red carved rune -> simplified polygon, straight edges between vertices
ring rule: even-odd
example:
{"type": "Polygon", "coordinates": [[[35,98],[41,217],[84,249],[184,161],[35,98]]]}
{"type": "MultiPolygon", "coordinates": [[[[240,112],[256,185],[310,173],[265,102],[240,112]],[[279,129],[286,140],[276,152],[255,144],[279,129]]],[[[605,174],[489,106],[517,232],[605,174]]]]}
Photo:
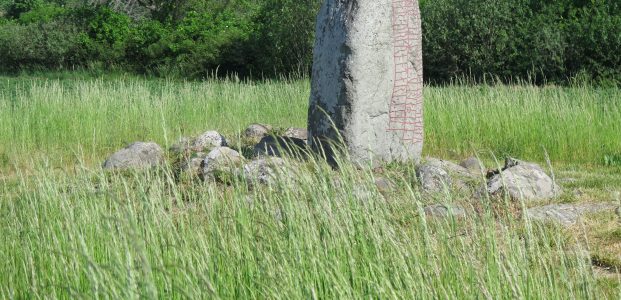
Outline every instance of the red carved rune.
{"type": "Polygon", "coordinates": [[[419,51],[421,41],[420,36],[420,16],[414,0],[392,0],[392,8],[393,12],[392,25],[394,40],[394,59],[395,67],[393,91],[390,106],[390,121],[388,131],[401,132],[403,141],[417,143],[423,143],[423,106],[422,83],[422,70],[418,69],[422,67],[422,61],[415,61],[421,59],[415,51],[419,51]]]}

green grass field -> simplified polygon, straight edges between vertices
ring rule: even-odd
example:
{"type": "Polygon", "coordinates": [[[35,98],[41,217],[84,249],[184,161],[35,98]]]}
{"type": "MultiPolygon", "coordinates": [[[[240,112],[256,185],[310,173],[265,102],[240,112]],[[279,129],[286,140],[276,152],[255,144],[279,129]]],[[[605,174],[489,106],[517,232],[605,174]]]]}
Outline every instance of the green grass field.
{"type": "MultiPolygon", "coordinates": [[[[305,128],[309,89],[309,81],[287,81],[256,83],[237,83],[233,81],[179,82],[115,78],[111,80],[64,80],[1,78],[0,83],[0,155],[5,166],[24,162],[30,166],[29,159],[39,155],[71,160],[77,155],[86,157],[89,163],[97,164],[109,152],[135,140],[152,140],[165,145],[175,142],[180,136],[197,134],[209,128],[217,129],[229,136],[239,135],[249,123],[260,122],[282,127],[295,126],[305,128]]],[[[425,151],[427,155],[446,157],[460,157],[476,151],[492,152],[499,156],[508,155],[542,161],[547,150],[552,161],[587,164],[621,163],[621,90],[585,87],[479,86],[472,87],[452,86],[448,87],[431,87],[426,89],[426,140],[425,151]]]]}
{"type": "MultiPolygon", "coordinates": [[[[255,82],[218,81],[186,82],[124,78],[59,80],[29,77],[17,78],[1,77],[0,82],[0,274],[0,298],[270,298],[287,299],[312,298],[501,299],[617,299],[621,293],[621,278],[614,268],[621,268],[621,236],[616,215],[601,215],[588,220],[583,227],[567,230],[546,224],[532,223],[520,217],[523,205],[505,200],[473,200],[470,194],[453,191],[431,197],[417,190],[412,165],[393,165],[380,171],[346,166],[336,171],[319,161],[295,162],[295,176],[283,176],[275,186],[252,188],[237,179],[227,186],[191,181],[177,182],[168,168],[138,173],[106,173],[99,166],[107,155],[135,140],[155,141],[166,147],[182,136],[195,135],[209,129],[218,130],[236,142],[247,125],[258,122],[280,127],[305,127],[309,85],[307,80],[255,82]],[[479,212],[465,219],[428,219],[422,212],[423,206],[434,203],[460,203],[479,212]],[[396,181],[398,188],[388,193],[378,191],[372,181],[378,175],[396,181]]],[[[545,164],[546,152],[559,178],[571,178],[558,202],[610,201],[612,192],[621,190],[621,90],[587,87],[496,86],[427,87],[426,92],[426,155],[456,160],[477,153],[489,163],[508,155],[545,164]]]]}

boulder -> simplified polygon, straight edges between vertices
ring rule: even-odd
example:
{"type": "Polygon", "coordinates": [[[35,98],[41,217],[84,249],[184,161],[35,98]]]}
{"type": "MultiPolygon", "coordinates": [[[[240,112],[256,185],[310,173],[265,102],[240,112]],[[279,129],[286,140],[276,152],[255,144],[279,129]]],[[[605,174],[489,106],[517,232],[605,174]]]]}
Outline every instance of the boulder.
{"type": "Polygon", "coordinates": [[[207,152],[215,148],[220,147],[227,147],[227,142],[223,135],[216,131],[207,131],[200,135],[195,139],[191,142],[190,149],[195,152],[207,152]]]}
{"type": "Polygon", "coordinates": [[[618,207],[617,203],[609,202],[607,203],[593,203],[571,204],[555,204],[531,208],[525,211],[525,215],[530,219],[539,221],[556,223],[565,227],[571,226],[577,223],[582,216],[589,214],[609,211],[614,212],[618,207]]]}
{"type": "Polygon", "coordinates": [[[243,166],[243,175],[246,179],[249,185],[253,185],[254,183],[267,184],[273,184],[279,173],[280,172],[285,172],[286,168],[285,167],[286,163],[283,159],[276,157],[268,157],[255,160],[243,166]]]}
{"type": "Polygon", "coordinates": [[[366,165],[370,163],[419,161],[423,145],[423,78],[421,21],[418,0],[403,1],[391,0],[360,0],[354,1],[326,0],[320,10],[317,18],[308,119],[308,142],[314,150],[333,156],[340,152],[329,144],[344,141],[344,148],[355,163],[366,165]]]}
{"type": "Polygon", "coordinates": [[[136,142],[129,145],[125,148],[111,155],[103,164],[103,169],[137,169],[158,166],[164,162],[164,151],[158,144],[151,142],[136,142]]]}
{"type": "Polygon", "coordinates": [[[473,156],[461,161],[459,165],[469,171],[470,173],[478,175],[481,174],[486,174],[485,169],[483,164],[478,158],[473,156]]]}
{"type": "Polygon", "coordinates": [[[217,173],[227,173],[232,174],[237,167],[241,165],[243,158],[238,152],[227,147],[217,147],[210,152],[202,161],[201,168],[201,175],[203,179],[210,179],[212,180],[217,179],[217,173]]]}
{"type": "Polygon", "coordinates": [[[424,163],[416,167],[416,174],[422,189],[428,192],[440,192],[447,188],[455,188],[464,190],[468,189],[470,181],[475,181],[477,177],[469,172],[468,170],[456,164],[449,161],[432,158],[427,158],[425,163],[424,163]]]}
{"type": "Polygon", "coordinates": [[[270,136],[265,136],[259,143],[255,145],[254,150],[254,156],[273,156],[280,157],[285,154],[289,156],[300,156],[304,157],[306,154],[306,150],[307,146],[306,141],[296,138],[292,137],[270,136]]]}
{"type": "Polygon", "coordinates": [[[244,137],[255,142],[259,142],[262,138],[269,135],[269,133],[272,129],[271,125],[257,124],[256,123],[248,126],[244,132],[244,137]]]}
{"type": "Polygon", "coordinates": [[[283,132],[283,137],[295,138],[296,139],[302,140],[306,142],[308,138],[308,130],[305,128],[296,128],[292,127],[287,129],[286,129],[284,133],[283,132]]]}
{"type": "Polygon", "coordinates": [[[537,164],[512,160],[499,174],[494,175],[488,180],[487,187],[487,193],[493,196],[501,195],[502,193],[506,193],[513,199],[522,199],[526,201],[547,200],[555,197],[560,194],[560,187],[555,183],[551,177],[547,175],[541,167],[537,164]]]}
{"type": "Polygon", "coordinates": [[[476,178],[477,176],[473,174],[467,169],[457,164],[450,161],[434,158],[427,158],[424,164],[435,166],[443,169],[453,176],[461,176],[467,178],[476,178]]]}
{"type": "Polygon", "coordinates": [[[423,190],[429,192],[440,192],[451,187],[453,182],[451,177],[448,172],[444,169],[438,166],[428,164],[424,164],[417,167],[416,170],[416,175],[423,190]]]}

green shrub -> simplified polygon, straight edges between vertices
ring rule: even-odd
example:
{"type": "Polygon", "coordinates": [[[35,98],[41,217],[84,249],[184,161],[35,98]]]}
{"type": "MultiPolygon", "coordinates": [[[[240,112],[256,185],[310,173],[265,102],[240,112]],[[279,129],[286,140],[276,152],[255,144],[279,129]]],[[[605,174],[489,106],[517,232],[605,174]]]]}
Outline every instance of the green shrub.
{"type": "MultiPolygon", "coordinates": [[[[294,73],[307,74],[311,66],[316,14],[323,0],[240,0],[218,1],[177,0],[173,1],[154,0],[135,2],[128,6],[118,5],[119,1],[94,1],[110,5],[91,5],[75,0],[0,0],[0,7],[6,7],[5,17],[0,12],[1,50],[9,55],[2,58],[2,69],[55,69],[70,62],[75,66],[112,66],[143,73],[199,78],[219,70],[221,74],[234,72],[241,75],[278,76],[294,73]],[[56,45],[35,45],[17,32],[32,32],[36,40],[51,39],[56,45]],[[43,28],[61,30],[53,33],[40,32],[43,28]],[[52,40],[63,35],[68,39],[64,42],[52,40]],[[22,41],[27,51],[20,51],[22,41]]],[[[506,80],[527,79],[534,83],[552,83],[593,82],[608,85],[621,85],[621,56],[616,54],[621,47],[621,2],[614,0],[567,0],[549,1],[527,0],[421,0],[425,78],[427,82],[443,83],[465,77],[479,82],[490,78],[506,80]]]]}
{"type": "Polygon", "coordinates": [[[28,12],[42,5],[44,0],[13,0],[8,4],[6,14],[7,18],[16,19],[20,17],[22,13],[28,12]]]}
{"type": "Polygon", "coordinates": [[[0,67],[3,71],[13,72],[25,69],[32,69],[36,70],[47,69],[61,69],[72,66],[75,62],[74,57],[78,46],[77,42],[78,30],[74,25],[57,21],[54,22],[22,25],[23,24],[10,23],[0,27],[0,67]]]}
{"type": "Polygon", "coordinates": [[[174,56],[171,45],[172,43],[172,28],[154,20],[143,20],[132,27],[132,31],[127,41],[125,54],[127,62],[134,70],[145,73],[157,69],[157,66],[169,64],[170,58],[174,56]]]}
{"type": "Polygon", "coordinates": [[[312,63],[312,52],[314,41],[314,35],[316,19],[316,15],[323,0],[266,0],[257,18],[257,22],[260,27],[253,43],[257,59],[255,67],[266,75],[270,74],[295,73],[307,73],[312,63]]]}
{"type": "Polygon", "coordinates": [[[425,76],[428,81],[445,81],[458,77],[466,76],[479,81],[488,76],[497,76],[505,80],[529,78],[535,82],[566,82],[572,77],[586,74],[594,80],[618,80],[621,69],[620,57],[616,53],[621,45],[621,4],[611,0],[596,0],[592,1],[570,0],[547,2],[524,0],[436,0],[423,2],[422,11],[424,38],[425,76]]]}
{"type": "Polygon", "coordinates": [[[236,5],[225,6],[218,10],[205,11],[201,12],[193,11],[188,13],[177,26],[170,44],[176,66],[184,75],[192,77],[203,77],[220,68],[225,71],[242,73],[246,71],[245,67],[251,63],[252,57],[246,51],[249,40],[253,33],[254,24],[252,18],[254,5],[241,2],[236,5]]]}
{"type": "Polygon", "coordinates": [[[621,47],[621,4],[594,0],[592,5],[573,11],[567,25],[567,35],[569,46],[566,58],[569,74],[576,74],[583,72],[590,75],[592,79],[600,81],[610,81],[621,84],[621,57],[618,52],[621,47]]]}
{"type": "Polygon", "coordinates": [[[131,32],[130,28],[131,20],[127,15],[117,13],[106,7],[99,7],[98,9],[82,11],[82,18],[85,24],[85,32],[79,35],[79,39],[83,53],[83,61],[94,61],[99,62],[109,65],[122,63],[125,56],[125,52],[126,42],[131,32]]]}
{"type": "Polygon", "coordinates": [[[47,3],[45,4],[39,5],[30,10],[19,15],[19,22],[24,24],[33,23],[48,23],[60,18],[67,12],[64,8],[54,4],[47,3]]]}

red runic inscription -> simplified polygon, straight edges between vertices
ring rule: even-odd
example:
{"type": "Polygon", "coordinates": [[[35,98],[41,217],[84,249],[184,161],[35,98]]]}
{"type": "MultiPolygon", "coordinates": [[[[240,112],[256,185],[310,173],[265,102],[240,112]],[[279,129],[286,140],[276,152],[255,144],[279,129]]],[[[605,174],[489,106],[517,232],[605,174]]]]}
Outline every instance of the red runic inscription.
{"type": "Polygon", "coordinates": [[[420,21],[416,19],[417,8],[414,0],[392,0],[392,7],[393,12],[392,23],[392,27],[394,39],[394,83],[392,96],[390,106],[390,121],[388,131],[401,133],[403,142],[422,143],[423,139],[423,116],[422,89],[417,87],[422,86],[422,70],[417,70],[413,60],[416,58],[415,52],[421,41],[416,34],[421,32],[420,21]]]}

